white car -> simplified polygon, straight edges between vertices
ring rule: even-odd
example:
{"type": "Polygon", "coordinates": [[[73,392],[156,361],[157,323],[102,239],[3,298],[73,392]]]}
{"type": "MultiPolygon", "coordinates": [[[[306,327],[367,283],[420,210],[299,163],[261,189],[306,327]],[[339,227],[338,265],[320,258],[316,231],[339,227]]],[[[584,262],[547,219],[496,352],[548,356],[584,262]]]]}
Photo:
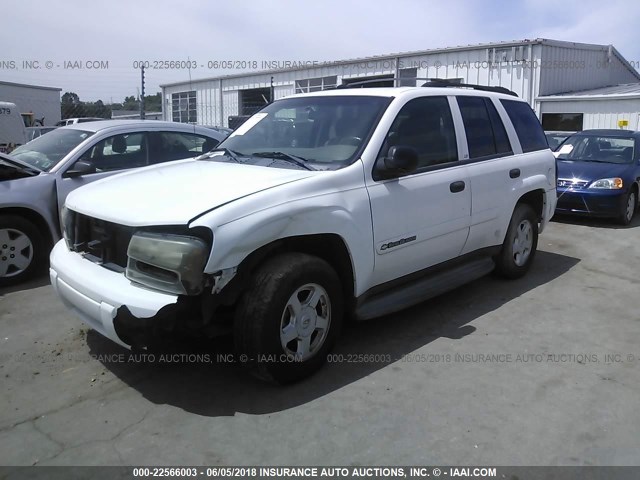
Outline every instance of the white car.
{"type": "Polygon", "coordinates": [[[58,127],[65,126],[74,125],[80,123],[85,123],[97,121],[101,121],[105,120],[104,118],[94,117],[81,117],[77,118],[70,118],[59,121],[54,125],[58,127]]]}
{"type": "Polygon", "coordinates": [[[553,214],[556,202],[555,161],[536,115],[524,100],[486,88],[405,88],[340,89],[297,95],[273,102],[242,125],[214,151],[197,159],[125,174],[79,189],[68,196],[63,216],[64,236],[51,253],[51,282],[64,303],[101,334],[126,347],[150,348],[164,336],[186,331],[209,333],[231,328],[239,360],[261,377],[284,383],[305,377],[321,366],[338,336],[345,314],[362,320],[389,314],[494,271],[510,278],[525,275],[535,256],[538,236],[553,214]]]}

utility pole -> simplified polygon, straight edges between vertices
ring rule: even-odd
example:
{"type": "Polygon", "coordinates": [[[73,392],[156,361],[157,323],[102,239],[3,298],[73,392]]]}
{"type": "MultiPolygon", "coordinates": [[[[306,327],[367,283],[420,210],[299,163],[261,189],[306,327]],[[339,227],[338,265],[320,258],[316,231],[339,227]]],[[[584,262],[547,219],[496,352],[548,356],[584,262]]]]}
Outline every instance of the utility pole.
{"type": "Polygon", "coordinates": [[[145,73],[144,66],[141,66],[141,92],[139,104],[140,104],[140,119],[144,120],[145,118],[145,99],[144,101],[145,95],[145,73]]]}
{"type": "Polygon", "coordinates": [[[269,103],[273,102],[274,100],[274,78],[275,77],[271,76],[270,81],[270,96],[269,103]]]}

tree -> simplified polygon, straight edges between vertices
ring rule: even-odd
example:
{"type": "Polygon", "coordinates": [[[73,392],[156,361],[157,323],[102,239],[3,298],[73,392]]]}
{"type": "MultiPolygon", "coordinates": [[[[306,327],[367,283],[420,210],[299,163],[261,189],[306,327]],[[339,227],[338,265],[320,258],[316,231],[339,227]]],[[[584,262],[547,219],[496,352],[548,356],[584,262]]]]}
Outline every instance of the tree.
{"type": "Polygon", "coordinates": [[[103,100],[98,100],[95,102],[84,102],[80,101],[79,96],[72,92],[67,92],[62,96],[61,103],[61,115],[62,119],[81,117],[88,117],[111,118],[111,107],[104,105],[103,100]]]}
{"type": "Polygon", "coordinates": [[[61,103],[65,104],[70,105],[79,105],[80,101],[79,97],[76,93],[70,92],[65,92],[62,97],[61,103]]]}
{"type": "Polygon", "coordinates": [[[158,112],[162,110],[162,101],[160,91],[154,95],[145,95],[145,111],[150,112],[158,112]]]}
{"type": "Polygon", "coordinates": [[[61,104],[61,119],[85,116],[83,108],[78,95],[72,92],[66,92],[62,95],[61,104]]]}
{"type": "Polygon", "coordinates": [[[134,96],[126,96],[124,100],[123,105],[123,109],[126,110],[139,110],[140,106],[139,107],[139,103],[134,96]]]}

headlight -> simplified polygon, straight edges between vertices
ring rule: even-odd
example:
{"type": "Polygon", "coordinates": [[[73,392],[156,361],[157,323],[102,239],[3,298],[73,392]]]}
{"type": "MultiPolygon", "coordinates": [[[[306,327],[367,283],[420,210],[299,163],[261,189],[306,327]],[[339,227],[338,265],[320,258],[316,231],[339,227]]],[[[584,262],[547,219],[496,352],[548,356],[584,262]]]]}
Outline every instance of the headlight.
{"type": "Polygon", "coordinates": [[[138,232],[132,236],[127,250],[128,260],[125,276],[131,280],[149,287],[171,293],[193,295],[201,293],[203,288],[203,272],[209,253],[209,247],[204,241],[197,237],[146,232],[138,232]]]}
{"type": "Polygon", "coordinates": [[[604,189],[623,189],[623,179],[616,177],[614,178],[610,178],[600,179],[593,182],[592,183],[589,188],[604,189]]]}
{"type": "Polygon", "coordinates": [[[66,206],[63,206],[61,210],[61,220],[62,234],[68,249],[73,251],[74,225],[74,219],[75,215],[73,211],[69,210],[66,206]]]}

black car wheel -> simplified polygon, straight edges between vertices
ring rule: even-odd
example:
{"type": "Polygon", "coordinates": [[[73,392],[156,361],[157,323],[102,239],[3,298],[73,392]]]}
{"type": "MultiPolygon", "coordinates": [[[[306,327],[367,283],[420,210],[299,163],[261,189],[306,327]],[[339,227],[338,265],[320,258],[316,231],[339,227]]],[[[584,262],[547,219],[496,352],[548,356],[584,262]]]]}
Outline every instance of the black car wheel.
{"type": "Polygon", "coordinates": [[[629,225],[635,213],[637,204],[638,203],[637,190],[633,187],[625,197],[625,201],[622,202],[620,215],[619,220],[622,225],[629,225]]]}

